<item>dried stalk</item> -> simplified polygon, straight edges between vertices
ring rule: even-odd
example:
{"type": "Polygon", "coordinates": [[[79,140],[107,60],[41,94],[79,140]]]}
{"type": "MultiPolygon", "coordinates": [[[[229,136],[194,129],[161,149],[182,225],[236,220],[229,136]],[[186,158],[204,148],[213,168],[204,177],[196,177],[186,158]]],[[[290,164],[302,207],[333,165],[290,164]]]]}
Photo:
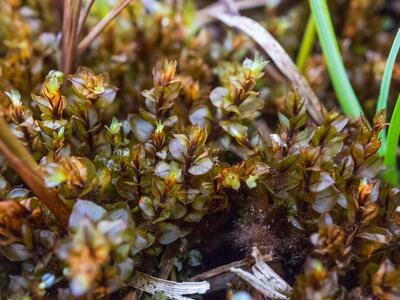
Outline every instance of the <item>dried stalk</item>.
{"type": "Polygon", "coordinates": [[[230,271],[230,269],[234,267],[235,268],[244,267],[248,265],[249,265],[249,261],[246,259],[242,259],[244,260],[235,261],[215,268],[189,278],[189,281],[192,281],[207,280],[211,278],[215,277],[219,275],[230,271]]]}
{"type": "Polygon", "coordinates": [[[51,211],[58,221],[63,229],[67,229],[70,210],[58,197],[57,191],[54,189],[50,189],[45,186],[42,173],[39,168],[36,162],[20,140],[17,139],[9,129],[8,125],[2,117],[0,117],[0,151],[8,161],[10,165],[24,181],[43,204],[51,211]]]}
{"type": "Polygon", "coordinates": [[[68,56],[68,42],[69,32],[71,25],[71,0],[64,0],[63,13],[63,17],[62,38],[62,70],[65,71],[66,65],[66,61],[70,59],[68,56]]]}
{"type": "MultiPolygon", "coordinates": [[[[220,266],[189,278],[189,281],[198,281],[207,280],[211,278],[230,271],[231,268],[236,268],[249,266],[254,263],[254,260],[247,258],[241,260],[232,262],[225,265],[220,266]]],[[[269,254],[262,257],[263,261],[272,261],[272,255],[269,254]]]]}
{"type": "Polygon", "coordinates": [[[86,6],[80,16],[79,21],[77,32],[77,34],[78,38],[82,30],[84,23],[85,23],[91,9],[95,1],[96,0],[89,0],[86,6]]]}
{"type": "Polygon", "coordinates": [[[169,279],[170,277],[171,272],[173,269],[174,264],[173,263],[173,259],[175,255],[179,250],[177,246],[178,245],[172,244],[167,246],[166,247],[161,258],[159,263],[160,271],[158,275],[159,278],[164,279],[169,279]]]}
{"type": "Polygon", "coordinates": [[[255,246],[253,248],[252,256],[255,258],[256,262],[252,269],[253,274],[238,268],[231,268],[231,271],[236,274],[263,294],[269,298],[286,300],[290,299],[290,295],[292,292],[292,288],[276,273],[263,261],[263,258],[259,251],[255,246]]]}
{"type": "Polygon", "coordinates": [[[239,10],[234,1],[235,0],[220,0],[220,2],[224,5],[227,12],[234,15],[239,15],[239,10]]]}
{"type": "MultiPolygon", "coordinates": [[[[199,25],[203,25],[213,20],[215,20],[214,18],[210,16],[210,12],[216,13],[219,12],[224,12],[226,11],[226,7],[225,3],[217,2],[197,11],[196,14],[196,20],[199,25]]],[[[233,2],[238,12],[239,11],[251,9],[252,9],[260,7],[265,6],[266,2],[266,0],[237,0],[239,1],[230,0],[230,2],[233,2]]]]}
{"type": "Polygon", "coordinates": [[[308,112],[316,124],[321,124],[323,120],[322,111],[322,105],[308,83],[298,71],[296,66],[290,57],[276,39],[263,27],[255,21],[249,18],[241,16],[236,16],[223,13],[218,13],[210,12],[210,15],[213,16],[230,27],[238,29],[251,37],[270,57],[281,72],[285,75],[292,85],[306,101],[308,112]]]}
{"type": "Polygon", "coordinates": [[[62,37],[63,35],[63,60],[62,69],[64,73],[68,74],[71,72],[76,54],[76,48],[78,37],[78,26],[79,18],[82,6],[82,0],[65,0],[64,3],[62,37]]]}
{"type": "Polygon", "coordinates": [[[132,0],[123,0],[111,10],[109,14],[100,21],[81,41],[78,46],[77,52],[78,54],[79,55],[83,53],[93,41],[104,29],[125,7],[129,5],[132,0]]]}
{"type": "Polygon", "coordinates": [[[191,298],[186,297],[182,295],[199,294],[204,294],[210,287],[209,283],[205,281],[201,282],[183,282],[179,283],[154,277],[140,272],[135,272],[132,278],[128,284],[129,285],[135,288],[153,295],[162,294],[168,297],[173,299],[184,300],[191,300],[191,298]]]}
{"type": "MultiPolygon", "coordinates": [[[[254,259],[250,258],[246,258],[241,260],[232,262],[207,271],[200,274],[194,276],[188,279],[190,281],[200,281],[207,280],[210,284],[211,288],[206,292],[207,294],[223,290],[225,290],[227,284],[235,279],[235,275],[231,271],[232,268],[242,268],[247,269],[255,263],[254,259]]],[[[273,259],[271,254],[267,254],[262,257],[263,261],[272,261],[273,259]]]]}
{"type": "Polygon", "coordinates": [[[105,28],[132,0],[123,0],[112,9],[108,15],[104,18],[83,38],[78,45],[78,39],[89,13],[95,1],[96,0],[89,0],[83,11],[82,11],[82,0],[64,0],[63,19],[63,26],[62,30],[63,34],[62,57],[62,69],[64,73],[69,74],[74,66],[74,59],[82,54],[93,41],[105,28]]]}

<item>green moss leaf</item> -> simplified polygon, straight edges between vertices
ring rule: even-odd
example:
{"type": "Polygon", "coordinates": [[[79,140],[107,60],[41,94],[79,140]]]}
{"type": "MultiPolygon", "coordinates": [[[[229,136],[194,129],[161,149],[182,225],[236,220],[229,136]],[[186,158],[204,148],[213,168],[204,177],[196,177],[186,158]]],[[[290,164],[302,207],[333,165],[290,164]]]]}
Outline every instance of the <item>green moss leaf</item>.
{"type": "Polygon", "coordinates": [[[177,160],[183,162],[185,158],[188,154],[189,142],[186,136],[182,134],[176,134],[169,144],[169,149],[172,156],[177,160]]]}
{"type": "Polygon", "coordinates": [[[8,245],[4,246],[1,246],[0,249],[1,253],[8,259],[11,261],[17,262],[24,261],[30,258],[32,255],[24,245],[16,243],[8,245]]]}
{"type": "Polygon", "coordinates": [[[73,229],[77,229],[79,226],[81,220],[85,218],[89,218],[91,221],[95,222],[99,221],[103,218],[104,218],[107,212],[104,208],[98,205],[91,201],[83,200],[78,200],[74,206],[69,221],[69,227],[73,229]]]}
{"type": "Polygon", "coordinates": [[[228,88],[218,87],[214,89],[213,89],[210,95],[210,99],[213,105],[219,108],[225,107],[224,106],[224,96],[225,98],[228,94],[228,88]]]}
{"type": "Polygon", "coordinates": [[[313,172],[310,180],[311,182],[310,186],[310,190],[313,192],[320,192],[326,189],[331,186],[335,183],[331,176],[327,173],[321,172],[313,172]]]}
{"type": "Polygon", "coordinates": [[[181,232],[178,226],[174,224],[170,223],[162,222],[163,223],[159,223],[157,227],[159,231],[158,242],[159,240],[160,244],[166,245],[170,244],[174,242],[181,237],[181,232]]]}
{"type": "Polygon", "coordinates": [[[213,163],[209,157],[205,155],[201,155],[192,163],[190,168],[189,168],[188,172],[193,175],[201,175],[205,174],[210,171],[213,166],[213,163]]]}

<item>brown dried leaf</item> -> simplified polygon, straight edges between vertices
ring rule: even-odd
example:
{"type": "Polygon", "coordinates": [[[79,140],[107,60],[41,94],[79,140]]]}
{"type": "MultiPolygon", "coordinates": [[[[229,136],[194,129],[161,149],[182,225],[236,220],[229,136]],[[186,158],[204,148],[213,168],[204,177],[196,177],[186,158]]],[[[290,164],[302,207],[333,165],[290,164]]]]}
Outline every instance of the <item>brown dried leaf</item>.
{"type": "Polygon", "coordinates": [[[210,289],[210,285],[207,281],[197,282],[176,282],[162,279],[158,278],[139,272],[135,272],[132,278],[127,285],[133,286],[135,288],[153,295],[158,294],[162,294],[168,297],[173,299],[184,300],[191,300],[192,298],[186,297],[182,295],[195,294],[203,294],[210,289]]]}

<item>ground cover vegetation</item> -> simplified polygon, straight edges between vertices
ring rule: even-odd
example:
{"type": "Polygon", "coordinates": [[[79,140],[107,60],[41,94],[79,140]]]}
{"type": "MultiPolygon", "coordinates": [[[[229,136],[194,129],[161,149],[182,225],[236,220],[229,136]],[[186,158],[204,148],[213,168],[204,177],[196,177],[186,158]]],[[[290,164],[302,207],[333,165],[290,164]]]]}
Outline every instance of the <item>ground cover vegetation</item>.
{"type": "Polygon", "coordinates": [[[397,159],[400,122],[400,65],[398,61],[400,9],[396,1],[353,0],[349,1],[204,1],[6,0],[0,2],[0,251],[0,299],[189,299],[182,295],[201,293],[203,299],[400,299],[400,196],[397,159]],[[261,256],[275,272],[277,291],[264,288],[251,281],[235,277],[230,271],[230,266],[247,268],[261,264],[261,256]],[[200,279],[212,282],[201,292],[200,279]]]}

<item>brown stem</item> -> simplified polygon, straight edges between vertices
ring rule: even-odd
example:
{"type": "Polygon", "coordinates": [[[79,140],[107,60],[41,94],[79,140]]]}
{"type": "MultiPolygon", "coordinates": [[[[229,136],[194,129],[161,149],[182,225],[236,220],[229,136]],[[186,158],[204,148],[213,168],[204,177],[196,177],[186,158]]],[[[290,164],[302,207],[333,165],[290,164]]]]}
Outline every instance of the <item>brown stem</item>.
{"type": "MultiPolygon", "coordinates": [[[[40,170],[36,162],[29,152],[25,147],[21,141],[16,138],[9,128],[3,117],[0,117],[0,141],[7,146],[7,147],[12,154],[17,157],[20,162],[26,167],[35,171],[33,175],[39,174],[40,170]]],[[[39,176],[42,176],[41,172],[39,176]]]]}
{"type": "Polygon", "coordinates": [[[239,15],[239,10],[234,1],[232,0],[220,0],[220,2],[224,5],[227,12],[233,15],[239,15]]]}
{"type": "Polygon", "coordinates": [[[87,140],[88,144],[88,156],[91,160],[95,156],[94,147],[94,138],[93,133],[89,128],[88,132],[88,136],[87,140]]]}
{"type": "Polygon", "coordinates": [[[220,266],[213,269],[211,269],[203,273],[194,276],[188,279],[188,281],[200,281],[207,280],[211,278],[227,272],[233,267],[237,268],[251,265],[252,261],[246,258],[241,260],[232,262],[225,265],[220,266]]]}
{"type": "Polygon", "coordinates": [[[103,31],[106,26],[133,0],[123,0],[111,10],[109,14],[100,21],[80,42],[77,49],[78,55],[82,54],[99,34],[103,31]]]}
{"type": "Polygon", "coordinates": [[[137,190],[137,194],[138,200],[142,195],[141,181],[142,175],[141,177],[141,172],[140,168],[137,168],[136,173],[137,190]]]}
{"type": "Polygon", "coordinates": [[[68,225],[68,221],[70,214],[70,210],[58,197],[57,191],[54,189],[50,189],[45,186],[42,172],[36,162],[20,140],[17,139],[9,129],[8,125],[2,117],[0,117],[0,151],[8,161],[10,165],[29,187],[38,198],[54,215],[59,222],[62,228],[66,229],[68,225]]]}
{"type": "Polygon", "coordinates": [[[183,168],[183,172],[184,178],[183,182],[185,187],[187,187],[189,183],[191,176],[189,172],[189,169],[193,161],[193,153],[195,149],[193,145],[191,145],[188,151],[188,154],[186,159],[185,160],[183,168]]]}
{"type": "MultiPolygon", "coordinates": [[[[199,24],[203,25],[214,20],[209,15],[210,12],[225,12],[227,8],[225,4],[219,1],[201,9],[196,12],[196,20],[199,24]]],[[[234,2],[235,8],[236,8],[238,12],[243,10],[254,9],[256,8],[265,6],[266,2],[266,0],[242,0],[232,1],[230,2],[234,2]]]]}
{"type": "Polygon", "coordinates": [[[74,62],[76,55],[76,49],[78,29],[78,23],[82,5],[82,0],[64,0],[63,22],[63,26],[62,30],[63,36],[62,52],[63,56],[63,72],[67,74],[71,72],[74,62]]]}
{"type": "MultiPolygon", "coordinates": [[[[254,263],[254,259],[249,257],[241,260],[235,261],[215,268],[189,278],[188,281],[203,281],[217,276],[224,273],[229,272],[231,268],[238,268],[243,267],[250,266],[254,263]]],[[[273,259],[271,255],[267,254],[268,255],[263,255],[263,260],[266,261],[272,261],[273,259]]]]}
{"type": "Polygon", "coordinates": [[[89,0],[86,6],[80,16],[79,21],[77,32],[77,36],[78,38],[82,30],[83,26],[92,7],[95,1],[96,0],[89,0]]]}
{"type": "Polygon", "coordinates": [[[71,21],[71,0],[64,0],[63,13],[62,37],[62,66],[63,72],[65,69],[68,54],[67,53],[68,48],[67,39],[71,21]]]}

